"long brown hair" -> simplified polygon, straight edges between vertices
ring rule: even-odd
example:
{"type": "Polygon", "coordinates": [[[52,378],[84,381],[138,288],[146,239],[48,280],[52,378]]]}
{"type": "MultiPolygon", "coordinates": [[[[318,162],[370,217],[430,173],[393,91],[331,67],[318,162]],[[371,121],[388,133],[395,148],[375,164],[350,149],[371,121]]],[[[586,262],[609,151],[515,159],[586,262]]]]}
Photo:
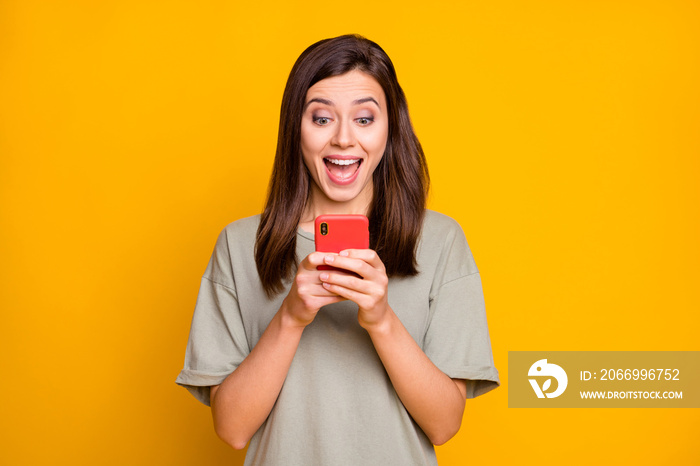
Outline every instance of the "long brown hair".
{"type": "Polygon", "coordinates": [[[370,247],[376,251],[385,265],[388,276],[410,276],[418,273],[415,252],[422,225],[429,182],[429,177],[424,152],[413,130],[404,93],[400,86],[391,60],[379,45],[359,35],[346,35],[322,40],[308,47],[299,57],[292,68],[284,91],[281,108],[277,147],[266,205],[259,224],[255,248],[255,258],[259,276],[267,295],[271,297],[283,289],[283,280],[291,278],[298,261],[296,254],[296,234],[303,211],[310,194],[310,176],[303,162],[300,146],[301,122],[307,90],[319,81],[355,70],[359,70],[373,77],[381,86],[385,94],[388,108],[389,130],[385,152],[373,175],[373,199],[369,210],[370,232],[370,247]]]}

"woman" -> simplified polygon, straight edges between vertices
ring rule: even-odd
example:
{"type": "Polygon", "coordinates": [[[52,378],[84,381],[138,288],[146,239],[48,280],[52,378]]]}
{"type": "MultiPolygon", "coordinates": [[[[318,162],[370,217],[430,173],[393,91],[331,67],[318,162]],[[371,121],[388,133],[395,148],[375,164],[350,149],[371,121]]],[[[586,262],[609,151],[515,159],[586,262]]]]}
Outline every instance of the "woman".
{"type": "Polygon", "coordinates": [[[278,143],[267,203],[262,215],[233,222],[223,230],[202,280],[183,369],[176,381],[212,408],[216,434],[236,449],[249,445],[245,464],[323,465],[436,464],[433,444],[444,444],[460,427],[466,398],[484,393],[498,386],[498,374],[493,364],[479,275],[461,229],[452,219],[425,209],[428,175],[423,151],[411,127],[406,101],[389,58],[377,44],[359,36],[348,35],[317,42],[302,53],[291,71],[283,97],[278,143]],[[366,214],[370,222],[370,249],[342,251],[339,255],[314,252],[313,221],[320,214],[366,214]],[[316,270],[325,263],[358,275],[332,270],[316,270]]]}

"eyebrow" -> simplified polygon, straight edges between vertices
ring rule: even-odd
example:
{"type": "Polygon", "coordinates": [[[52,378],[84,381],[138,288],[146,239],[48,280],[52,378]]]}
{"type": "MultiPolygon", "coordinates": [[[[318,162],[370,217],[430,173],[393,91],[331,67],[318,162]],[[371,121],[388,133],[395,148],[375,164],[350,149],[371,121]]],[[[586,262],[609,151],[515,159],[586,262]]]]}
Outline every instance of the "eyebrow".
{"type": "MultiPolygon", "coordinates": [[[[334,102],[330,100],[321,98],[313,98],[308,101],[304,106],[305,111],[311,103],[317,102],[326,105],[331,106],[335,106],[334,102]]],[[[366,97],[364,98],[357,99],[352,102],[352,105],[359,105],[363,103],[369,102],[373,102],[380,109],[379,103],[372,97],[366,97]]]]}
{"type": "Polygon", "coordinates": [[[353,105],[357,105],[368,102],[372,102],[375,103],[376,106],[379,107],[379,103],[372,97],[367,97],[359,99],[358,99],[352,102],[353,105]]]}

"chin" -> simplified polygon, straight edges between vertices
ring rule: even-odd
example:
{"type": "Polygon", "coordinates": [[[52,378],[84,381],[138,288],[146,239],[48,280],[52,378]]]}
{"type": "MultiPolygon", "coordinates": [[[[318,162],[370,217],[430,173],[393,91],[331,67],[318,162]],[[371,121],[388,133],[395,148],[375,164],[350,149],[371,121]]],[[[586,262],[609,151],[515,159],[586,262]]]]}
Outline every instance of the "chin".
{"type": "Polygon", "coordinates": [[[358,197],[360,193],[356,193],[325,193],[327,198],[334,202],[339,203],[344,203],[352,201],[358,197]]]}

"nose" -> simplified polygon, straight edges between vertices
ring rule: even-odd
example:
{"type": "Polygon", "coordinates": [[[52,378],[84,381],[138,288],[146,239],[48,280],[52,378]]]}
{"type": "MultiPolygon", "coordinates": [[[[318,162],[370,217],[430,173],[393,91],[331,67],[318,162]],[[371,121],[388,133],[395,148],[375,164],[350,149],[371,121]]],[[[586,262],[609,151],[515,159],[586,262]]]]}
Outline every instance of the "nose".
{"type": "Polygon", "coordinates": [[[351,147],[355,144],[355,140],[354,129],[352,126],[352,120],[343,120],[336,126],[331,143],[334,145],[343,148],[351,147]]]}

